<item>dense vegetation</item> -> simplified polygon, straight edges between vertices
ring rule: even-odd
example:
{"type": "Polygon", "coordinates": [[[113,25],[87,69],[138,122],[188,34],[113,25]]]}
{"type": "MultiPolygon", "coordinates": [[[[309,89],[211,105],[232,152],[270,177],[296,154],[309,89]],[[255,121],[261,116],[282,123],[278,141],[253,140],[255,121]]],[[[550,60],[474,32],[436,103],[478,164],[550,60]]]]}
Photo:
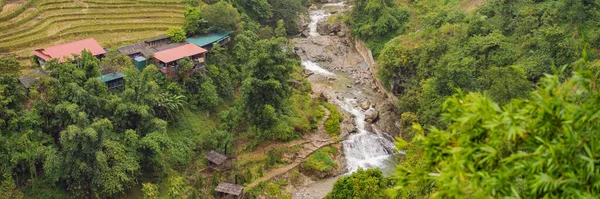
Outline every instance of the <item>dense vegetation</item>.
{"type": "MultiPolygon", "coordinates": [[[[597,3],[582,1],[507,1],[491,0],[476,8],[469,7],[470,1],[439,1],[435,0],[417,1],[386,1],[363,0],[357,1],[349,21],[353,26],[354,35],[365,40],[376,56],[379,67],[379,76],[399,98],[398,105],[401,112],[414,112],[423,124],[443,126],[439,119],[443,100],[460,89],[466,92],[481,92],[500,104],[504,104],[514,98],[525,98],[545,73],[553,73],[551,66],[561,66],[572,63],[581,57],[581,53],[587,44],[594,50],[599,44],[598,23],[594,16],[599,16],[597,3]],[[403,12],[391,10],[411,11],[410,16],[403,12]]],[[[596,58],[595,52],[588,55],[591,60],[596,58]]]]}
{"type": "MultiPolygon", "coordinates": [[[[142,71],[134,70],[130,58],[110,50],[102,62],[87,52],[63,64],[55,60],[45,63],[50,75],[35,82],[34,87],[26,90],[17,79],[23,66],[13,57],[0,58],[0,198],[37,197],[60,198],[76,197],[105,198],[122,196],[133,188],[141,190],[145,196],[176,198],[186,197],[205,198],[215,194],[214,187],[222,178],[218,173],[210,179],[203,179],[200,174],[184,175],[189,167],[202,167],[205,163],[195,160],[208,151],[214,149],[231,154],[235,138],[256,144],[268,140],[287,140],[296,138],[316,127],[315,117],[323,113],[312,109],[314,103],[308,94],[310,86],[300,73],[301,69],[286,38],[262,37],[256,34],[261,29],[272,29],[267,25],[277,26],[273,36],[285,36],[286,30],[282,19],[297,16],[305,7],[283,11],[281,7],[295,1],[270,2],[278,15],[260,24],[225,1],[209,2],[187,2],[192,5],[185,13],[184,26],[170,29],[171,36],[180,39],[195,28],[197,33],[234,29],[236,38],[228,47],[214,46],[207,60],[206,72],[189,72],[193,65],[190,59],[180,60],[179,78],[166,78],[151,64],[142,71]],[[101,74],[119,70],[126,75],[124,87],[109,90],[98,78],[101,74]],[[203,11],[196,26],[190,27],[197,10],[203,11]]],[[[252,173],[233,170],[232,177],[251,180],[252,173]]],[[[113,6],[121,8],[120,2],[85,2],[92,4],[102,4],[101,8],[113,6]]],[[[61,1],[36,6],[63,6],[61,1]]],[[[176,2],[165,2],[162,7],[175,7],[176,2]]],[[[126,7],[133,9],[145,2],[139,2],[126,7]]],[[[223,178],[230,178],[225,172],[223,178]]]]}
{"type": "Polygon", "coordinates": [[[333,189],[325,198],[328,199],[341,199],[354,198],[358,199],[379,198],[386,198],[385,190],[392,185],[392,181],[388,178],[384,177],[381,171],[377,169],[368,169],[366,170],[360,169],[350,175],[342,177],[335,182],[333,189]]]}
{"type": "MultiPolygon", "coordinates": [[[[440,1],[436,0],[414,1],[402,1],[358,0],[346,22],[352,25],[353,35],[362,40],[372,49],[377,58],[379,77],[398,98],[398,108],[401,114],[402,137],[409,142],[400,139],[398,146],[408,152],[393,179],[395,187],[390,190],[394,198],[596,198],[600,192],[597,135],[598,77],[597,49],[599,44],[598,19],[600,3],[588,1],[440,1]]],[[[342,186],[352,186],[350,182],[337,181],[342,186]]]]}
{"type": "Polygon", "coordinates": [[[425,137],[422,128],[415,126],[419,132],[412,144],[422,146],[423,152],[417,156],[419,164],[404,164],[396,175],[397,183],[394,193],[404,197],[462,198],[469,197],[560,198],[595,198],[600,194],[598,160],[598,144],[600,140],[596,134],[600,127],[597,117],[600,110],[598,106],[600,95],[598,88],[600,81],[598,62],[591,64],[584,60],[575,65],[576,70],[570,79],[562,80],[559,73],[542,79],[540,87],[530,94],[530,100],[514,100],[502,106],[477,93],[466,94],[460,93],[445,101],[443,119],[450,124],[447,129],[430,128],[430,133],[425,137]]]}

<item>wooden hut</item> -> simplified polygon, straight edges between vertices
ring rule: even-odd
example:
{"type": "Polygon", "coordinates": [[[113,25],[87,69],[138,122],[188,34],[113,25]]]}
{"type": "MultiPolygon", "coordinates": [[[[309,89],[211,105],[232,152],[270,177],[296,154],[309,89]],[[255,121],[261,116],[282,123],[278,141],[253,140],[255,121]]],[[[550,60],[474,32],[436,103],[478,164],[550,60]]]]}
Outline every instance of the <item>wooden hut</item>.
{"type": "Polygon", "coordinates": [[[232,184],[233,183],[220,182],[215,189],[216,193],[217,191],[221,197],[222,198],[230,198],[228,199],[237,198],[241,198],[242,196],[243,191],[244,187],[242,185],[232,184]]]}
{"type": "Polygon", "coordinates": [[[39,70],[35,70],[35,71],[29,73],[19,78],[19,80],[26,89],[28,96],[29,94],[31,86],[32,87],[37,84],[40,80],[41,78],[49,76],[43,71],[39,70]]]}
{"type": "Polygon", "coordinates": [[[194,65],[192,70],[204,70],[204,60],[207,50],[192,44],[187,44],[185,45],[176,47],[165,50],[159,51],[154,54],[154,59],[161,72],[167,77],[171,77],[179,75],[179,60],[187,57],[191,59],[194,65]]]}
{"type": "Polygon", "coordinates": [[[224,165],[224,164],[228,158],[227,156],[221,153],[214,150],[212,150],[208,153],[207,153],[205,157],[213,164],[217,166],[221,166],[224,165]]]}
{"type": "Polygon", "coordinates": [[[111,89],[123,86],[124,82],[124,79],[125,75],[119,72],[114,72],[116,73],[112,73],[106,74],[97,78],[107,85],[108,88],[111,89]]]}

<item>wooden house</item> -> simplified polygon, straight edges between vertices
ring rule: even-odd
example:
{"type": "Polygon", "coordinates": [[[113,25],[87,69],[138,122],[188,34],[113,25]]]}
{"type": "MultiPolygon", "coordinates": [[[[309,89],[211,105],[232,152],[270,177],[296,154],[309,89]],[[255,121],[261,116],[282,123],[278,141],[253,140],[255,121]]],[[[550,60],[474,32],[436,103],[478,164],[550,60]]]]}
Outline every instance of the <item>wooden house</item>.
{"type": "Polygon", "coordinates": [[[207,50],[192,44],[184,45],[156,52],[153,57],[156,64],[160,71],[167,77],[177,77],[177,74],[179,74],[179,68],[180,66],[179,61],[184,58],[188,57],[193,61],[194,65],[192,70],[199,70],[204,69],[204,61],[207,51],[207,50]]]}
{"type": "Polygon", "coordinates": [[[228,158],[226,155],[214,150],[212,150],[208,153],[207,153],[205,157],[206,157],[208,161],[216,166],[220,166],[224,165],[224,164],[228,158]]]}
{"type": "Polygon", "coordinates": [[[125,75],[119,72],[114,72],[116,73],[111,73],[103,75],[100,77],[97,78],[99,79],[106,84],[109,89],[117,88],[123,86],[124,82],[124,79],[125,75]]]}
{"type": "Polygon", "coordinates": [[[97,56],[100,60],[107,52],[100,46],[96,40],[92,38],[81,40],[65,44],[48,47],[41,49],[37,49],[32,52],[33,56],[34,54],[39,65],[43,68],[45,67],[45,62],[54,59],[58,59],[61,63],[66,61],[68,59],[73,58],[73,54],[80,55],[83,50],[87,50],[91,52],[93,56],[97,56]]]}

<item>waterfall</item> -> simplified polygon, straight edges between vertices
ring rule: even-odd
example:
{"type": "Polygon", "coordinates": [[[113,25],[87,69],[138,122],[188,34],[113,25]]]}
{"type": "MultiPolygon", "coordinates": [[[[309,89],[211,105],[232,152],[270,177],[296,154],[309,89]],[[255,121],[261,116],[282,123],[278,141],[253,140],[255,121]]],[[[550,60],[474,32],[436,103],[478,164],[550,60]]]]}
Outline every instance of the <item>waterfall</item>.
{"type": "Polygon", "coordinates": [[[317,36],[321,36],[320,35],[317,31],[317,25],[318,21],[327,17],[331,14],[327,13],[325,13],[324,10],[320,9],[310,13],[310,18],[311,20],[308,26],[309,28],[309,35],[313,37],[317,36]]]}
{"type": "Polygon", "coordinates": [[[370,125],[365,123],[365,112],[358,106],[358,102],[354,99],[346,99],[339,104],[344,110],[355,116],[355,125],[357,128],[357,132],[348,136],[348,138],[342,142],[347,163],[347,168],[350,174],[360,168],[366,169],[369,168],[376,168],[385,169],[394,168],[395,162],[393,156],[396,148],[392,141],[389,140],[385,135],[374,128],[374,132],[370,132],[366,130],[365,125],[370,125]]]}

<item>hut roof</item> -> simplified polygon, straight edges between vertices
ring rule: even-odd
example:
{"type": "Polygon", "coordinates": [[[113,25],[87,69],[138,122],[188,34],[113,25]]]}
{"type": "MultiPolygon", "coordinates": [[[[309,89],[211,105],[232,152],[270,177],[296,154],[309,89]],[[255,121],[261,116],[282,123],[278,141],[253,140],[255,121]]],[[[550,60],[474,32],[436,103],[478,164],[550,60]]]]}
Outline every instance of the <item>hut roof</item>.
{"type": "Polygon", "coordinates": [[[233,183],[220,182],[215,189],[215,191],[232,195],[239,196],[241,195],[244,187],[242,185],[232,184],[233,183]]]}
{"type": "Polygon", "coordinates": [[[120,47],[118,51],[129,56],[137,54],[141,54],[146,57],[150,57],[152,55],[156,52],[188,44],[185,42],[173,43],[170,38],[165,36],[155,38],[139,42],[129,45],[120,47]]]}
{"type": "Polygon", "coordinates": [[[166,63],[172,62],[183,58],[205,53],[207,52],[207,50],[192,44],[187,44],[185,45],[184,45],[157,52],[154,54],[154,58],[163,62],[166,63]]]}
{"type": "Polygon", "coordinates": [[[185,39],[189,43],[190,43],[194,44],[200,47],[204,47],[210,44],[213,44],[221,41],[225,39],[230,36],[233,32],[234,31],[227,31],[225,32],[224,32],[209,34],[199,36],[185,39]]]}
{"type": "Polygon", "coordinates": [[[32,86],[35,81],[39,79],[43,76],[47,76],[48,75],[44,72],[40,70],[36,70],[34,71],[29,73],[19,78],[20,82],[25,86],[23,87],[29,88],[32,86]]]}
{"type": "Polygon", "coordinates": [[[125,77],[124,73],[116,72],[115,73],[111,73],[103,75],[100,77],[98,77],[98,79],[105,83],[111,81],[125,77]]]}
{"type": "Polygon", "coordinates": [[[80,55],[82,50],[89,50],[93,56],[101,55],[107,52],[100,46],[96,40],[92,38],[87,39],[81,40],[65,44],[48,47],[44,49],[39,49],[32,51],[33,54],[47,61],[48,60],[54,58],[58,58],[60,62],[64,62],[66,58],[72,58],[72,54],[80,55]]]}
{"type": "Polygon", "coordinates": [[[227,158],[227,156],[214,150],[212,150],[208,153],[207,153],[205,157],[210,161],[214,163],[214,164],[221,165],[227,158]]]}

